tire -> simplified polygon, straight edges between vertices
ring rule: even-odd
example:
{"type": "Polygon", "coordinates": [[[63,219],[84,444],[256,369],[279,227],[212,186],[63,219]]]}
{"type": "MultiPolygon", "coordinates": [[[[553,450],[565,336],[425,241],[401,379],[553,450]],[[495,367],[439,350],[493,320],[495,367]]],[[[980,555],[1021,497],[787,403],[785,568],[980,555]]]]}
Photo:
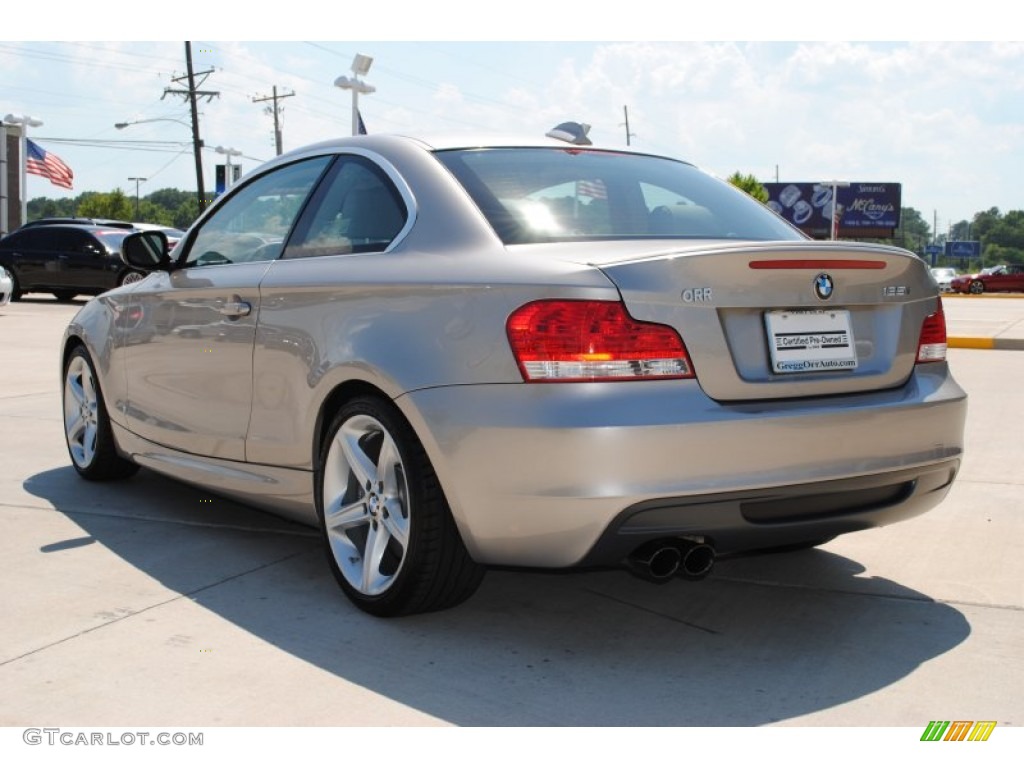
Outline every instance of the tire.
{"type": "Polygon", "coordinates": [[[91,360],[84,347],[80,345],[71,352],[64,370],[62,395],[64,431],[70,457],[75,470],[85,479],[98,481],[124,478],[133,475],[138,469],[137,465],[123,458],[117,453],[98,378],[91,360]]]}
{"type": "Polygon", "coordinates": [[[969,287],[969,291],[971,294],[978,295],[984,293],[985,287],[981,281],[975,280],[970,283],[969,287]]]}
{"type": "Polygon", "coordinates": [[[129,285],[141,281],[147,276],[141,272],[134,270],[128,270],[121,275],[118,280],[118,286],[129,285]]]}
{"type": "Polygon", "coordinates": [[[7,270],[12,282],[12,288],[10,296],[10,302],[20,301],[23,294],[19,286],[18,280],[12,269],[7,270]]]}
{"type": "Polygon", "coordinates": [[[78,294],[73,291],[63,290],[61,291],[52,291],[53,294],[59,302],[70,302],[78,294]]]}
{"type": "Polygon", "coordinates": [[[442,610],[463,602],[477,590],[486,570],[471,559],[461,539],[438,480],[423,448],[403,416],[389,403],[377,397],[360,396],[342,406],[331,421],[315,472],[315,500],[330,568],[343,591],[359,609],[376,616],[387,617],[442,610]]]}

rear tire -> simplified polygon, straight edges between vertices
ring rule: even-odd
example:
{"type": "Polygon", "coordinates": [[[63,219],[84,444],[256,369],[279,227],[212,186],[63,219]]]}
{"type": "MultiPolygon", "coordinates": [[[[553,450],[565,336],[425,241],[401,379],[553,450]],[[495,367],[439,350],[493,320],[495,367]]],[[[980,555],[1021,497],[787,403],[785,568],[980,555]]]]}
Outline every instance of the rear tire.
{"type": "Polygon", "coordinates": [[[85,479],[98,481],[125,478],[138,472],[138,465],[121,457],[117,452],[99,381],[89,355],[83,346],[79,345],[73,350],[64,368],[63,404],[64,430],[70,457],[75,470],[85,479]]]}
{"type": "Polygon", "coordinates": [[[129,285],[138,282],[144,279],[147,276],[141,272],[134,270],[128,270],[119,277],[118,282],[118,286],[129,285]]]}
{"type": "Polygon", "coordinates": [[[346,403],[332,419],[318,461],[315,476],[315,501],[330,567],[342,590],[358,608],[373,615],[384,617],[442,610],[463,602],[476,591],[486,570],[471,559],[463,543],[438,480],[423,447],[402,415],[387,400],[363,395],[346,403]]]}

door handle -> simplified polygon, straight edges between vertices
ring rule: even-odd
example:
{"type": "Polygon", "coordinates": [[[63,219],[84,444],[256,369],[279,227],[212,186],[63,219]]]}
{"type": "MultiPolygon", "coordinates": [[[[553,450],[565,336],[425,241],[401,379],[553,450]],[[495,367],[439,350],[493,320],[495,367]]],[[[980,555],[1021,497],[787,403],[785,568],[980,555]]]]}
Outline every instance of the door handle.
{"type": "Polygon", "coordinates": [[[249,315],[252,308],[250,303],[237,299],[226,302],[216,310],[221,314],[233,318],[237,318],[249,315]]]}

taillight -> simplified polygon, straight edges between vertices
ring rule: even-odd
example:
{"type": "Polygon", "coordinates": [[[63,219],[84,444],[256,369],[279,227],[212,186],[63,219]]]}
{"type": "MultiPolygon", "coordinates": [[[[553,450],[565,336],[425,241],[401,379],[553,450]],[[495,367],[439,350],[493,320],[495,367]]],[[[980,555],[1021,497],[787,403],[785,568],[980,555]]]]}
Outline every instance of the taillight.
{"type": "Polygon", "coordinates": [[[507,320],[507,333],[511,347],[525,381],[540,382],[600,381],[681,378],[693,378],[694,374],[683,340],[673,328],[659,324],[638,321],[630,317],[621,303],[609,301],[569,300],[541,300],[524,305],[513,312],[507,320]]]}
{"type": "Polygon", "coordinates": [[[938,300],[938,308],[936,312],[927,316],[923,324],[920,336],[916,361],[918,363],[937,362],[946,360],[947,352],[947,340],[946,325],[941,297],[938,300]]]}

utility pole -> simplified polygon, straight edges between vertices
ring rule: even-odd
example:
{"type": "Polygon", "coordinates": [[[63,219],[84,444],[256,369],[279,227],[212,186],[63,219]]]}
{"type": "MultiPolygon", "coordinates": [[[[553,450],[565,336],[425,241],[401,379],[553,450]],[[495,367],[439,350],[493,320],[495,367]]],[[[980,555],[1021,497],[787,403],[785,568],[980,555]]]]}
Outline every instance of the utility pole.
{"type": "Polygon", "coordinates": [[[128,177],[128,180],[135,182],[135,219],[138,220],[140,206],[139,193],[140,183],[147,181],[147,178],[143,177],[128,177]]]}
{"type": "Polygon", "coordinates": [[[269,106],[265,108],[265,113],[273,115],[276,152],[278,156],[282,154],[282,135],[279,120],[279,116],[281,109],[278,105],[279,100],[296,95],[293,91],[288,93],[278,94],[276,84],[273,88],[273,95],[265,97],[253,97],[252,101],[256,103],[269,101],[273,101],[273,107],[269,106]]]}
{"type": "Polygon", "coordinates": [[[627,146],[631,146],[631,137],[637,134],[630,132],[628,110],[628,106],[624,105],[623,109],[624,111],[624,116],[625,120],[624,124],[626,133],[626,142],[627,146]]]}
{"type": "Polygon", "coordinates": [[[185,96],[189,100],[191,115],[193,143],[197,180],[197,190],[199,209],[200,214],[204,211],[206,206],[206,199],[203,174],[201,150],[204,143],[200,140],[197,105],[197,98],[205,98],[210,101],[215,97],[219,97],[219,92],[197,90],[196,83],[196,77],[203,77],[199,82],[200,86],[214,70],[212,69],[197,73],[193,72],[191,41],[185,41],[187,75],[171,79],[178,84],[187,79],[188,85],[188,90],[179,90],[166,88],[161,100],[169,94],[185,96]]]}

